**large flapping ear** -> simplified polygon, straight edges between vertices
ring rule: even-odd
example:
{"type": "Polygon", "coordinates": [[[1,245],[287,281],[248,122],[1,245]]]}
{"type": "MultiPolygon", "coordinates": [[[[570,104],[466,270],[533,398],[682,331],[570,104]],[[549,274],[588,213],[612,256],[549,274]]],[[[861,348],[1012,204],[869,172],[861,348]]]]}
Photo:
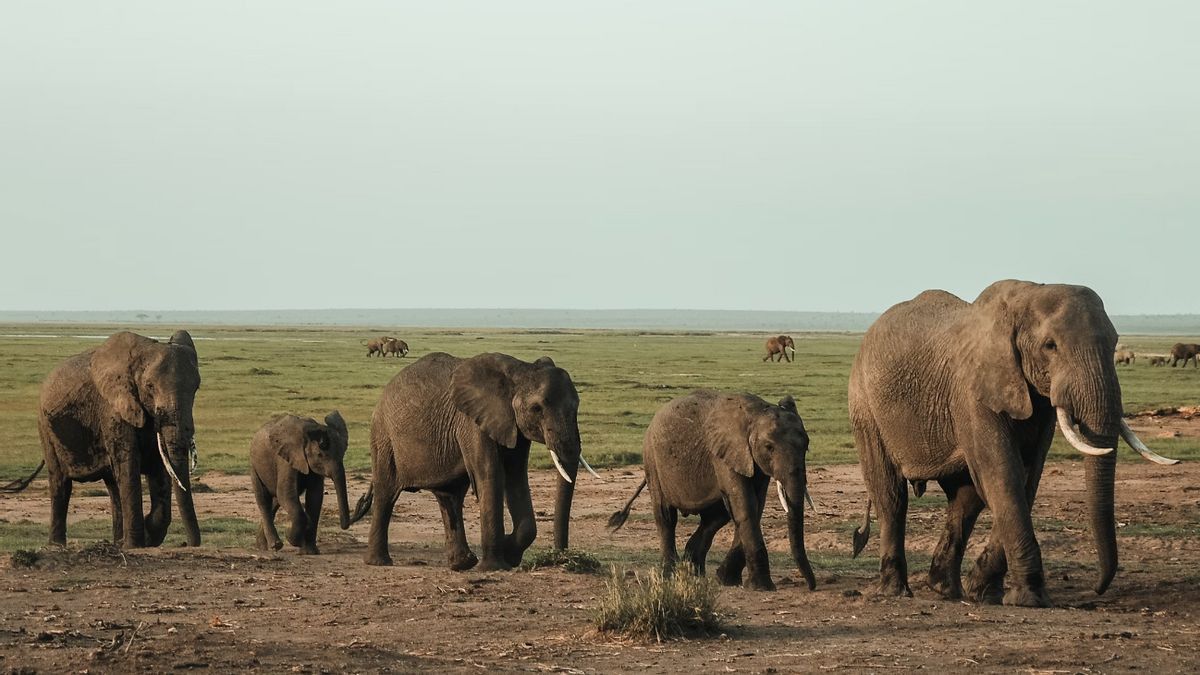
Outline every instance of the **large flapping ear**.
{"type": "Polygon", "coordinates": [[[184,346],[196,351],[195,345],[188,331],[184,330],[177,330],[171,337],[167,344],[171,344],[184,346]]]}
{"type": "Polygon", "coordinates": [[[798,409],[794,399],[791,395],[787,395],[779,401],[778,406],[783,409],[798,415],[798,409]]]}
{"type": "Polygon", "coordinates": [[[511,367],[504,359],[512,359],[499,354],[482,354],[463,361],[455,370],[451,379],[451,396],[458,410],[468,417],[496,442],[507,449],[517,445],[518,432],[512,400],[514,389],[510,375],[511,367]]]}
{"type": "Polygon", "coordinates": [[[736,473],[748,477],[753,477],[755,469],[749,439],[749,424],[750,416],[744,400],[736,397],[724,397],[708,415],[704,422],[704,435],[711,451],[736,473]]]}
{"type": "Polygon", "coordinates": [[[338,410],[334,410],[325,417],[325,423],[332,431],[335,435],[339,435],[343,453],[348,442],[348,429],[345,421],[338,410]]]}
{"type": "Polygon", "coordinates": [[[93,352],[90,362],[90,375],[101,398],[125,423],[140,429],[146,423],[145,414],[137,394],[136,373],[142,364],[144,348],[150,341],[133,333],[123,332],[109,338],[93,352]]]}
{"type": "Polygon", "coordinates": [[[1032,414],[1032,403],[1015,340],[1016,329],[1003,311],[1003,302],[999,306],[976,307],[974,321],[967,325],[961,338],[964,342],[963,356],[965,361],[961,375],[967,378],[971,389],[980,402],[994,412],[1007,414],[1015,420],[1028,419],[1032,414]]]}
{"type": "Polygon", "coordinates": [[[303,474],[307,474],[312,472],[307,455],[307,445],[313,441],[316,434],[325,435],[319,424],[310,419],[302,419],[294,417],[287,417],[272,426],[268,434],[268,440],[275,453],[286,461],[296,471],[303,474]]]}

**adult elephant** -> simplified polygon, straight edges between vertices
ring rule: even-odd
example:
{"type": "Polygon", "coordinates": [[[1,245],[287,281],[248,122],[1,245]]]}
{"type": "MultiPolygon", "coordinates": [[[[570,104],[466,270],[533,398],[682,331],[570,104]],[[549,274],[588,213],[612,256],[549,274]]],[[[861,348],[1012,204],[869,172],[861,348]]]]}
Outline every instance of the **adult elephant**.
{"type": "Polygon", "coordinates": [[[372,484],[351,520],[358,520],[370,507],[372,515],[366,562],[372,565],[391,565],[387,535],[393,507],[401,491],[431,490],[438,500],[445,530],[447,558],[451,569],[502,570],[517,565],[537,534],[526,469],[532,440],[546,445],[559,473],[555,512],[555,547],[566,549],[574,483],[579,465],[591,470],[582,458],[577,419],[579,398],[569,374],[545,356],[530,364],[504,354],[490,353],[464,359],[440,352],[426,355],[397,374],[385,387],[371,424],[372,484]],[[480,504],[481,560],[467,546],[463,525],[463,500],[468,488],[473,488],[480,504]],[[505,534],[505,502],[514,527],[512,533],[505,534]]]}
{"type": "Polygon", "coordinates": [[[378,353],[381,357],[384,356],[384,347],[389,340],[394,339],[386,336],[382,336],[377,338],[373,338],[365,342],[359,342],[363,345],[366,346],[368,350],[367,355],[369,357],[378,353]]]}
{"type": "Polygon", "coordinates": [[[1188,343],[1177,343],[1172,347],[1170,359],[1172,367],[1176,367],[1178,362],[1182,361],[1183,367],[1186,367],[1188,360],[1191,360],[1194,368],[1200,367],[1200,344],[1188,343]]]}
{"type": "Polygon", "coordinates": [[[1124,421],[1120,387],[1112,357],[1117,336],[1099,297],[1087,287],[1008,281],[993,283],[971,304],[941,290],[927,291],[886,311],[867,332],[853,366],[849,388],[850,417],[869,498],[866,520],[854,537],[855,556],[867,542],[871,504],[877,507],[881,524],[881,592],[910,596],[904,548],[907,482],[938,481],[949,500],[948,519],[930,568],[929,585],[948,599],[963,596],[960,574],[964,549],[979,513],[986,505],[994,515],[992,534],[968,581],[967,595],[979,601],[999,602],[1008,571],[1012,588],[1001,598],[1006,605],[1048,606],[1040,549],[1033,531],[1031,511],[1056,423],[1072,446],[1084,453],[1088,508],[1101,569],[1095,592],[1105,592],[1117,569],[1113,492],[1117,438],[1122,437],[1142,455],[1158,463],[1176,463],[1149,452],[1124,421]]]}
{"type": "Polygon", "coordinates": [[[408,344],[405,341],[394,338],[387,338],[382,347],[382,356],[385,357],[389,354],[402,358],[408,354],[409,350],[408,344]]]}
{"type": "Polygon", "coordinates": [[[39,428],[48,474],[51,503],[50,544],[65,545],[67,512],[73,483],[103,480],[111,497],[113,540],[128,548],[160,545],[171,521],[171,492],[173,487],[189,546],[200,546],[200,533],[190,490],[190,476],[195,456],[193,406],[200,379],[196,349],[188,332],[180,330],[166,344],[127,331],[115,334],[97,347],[67,359],[48,376],[41,389],[39,428]],[[145,475],[152,508],[143,517],[141,475],[145,475]]]}
{"type": "Polygon", "coordinates": [[[795,347],[793,338],[786,335],[781,335],[768,338],[765,345],[767,354],[762,361],[770,360],[775,362],[777,354],[780,361],[786,360],[790,362],[794,360],[795,347]],[[790,358],[788,353],[789,349],[791,353],[790,358]]]}

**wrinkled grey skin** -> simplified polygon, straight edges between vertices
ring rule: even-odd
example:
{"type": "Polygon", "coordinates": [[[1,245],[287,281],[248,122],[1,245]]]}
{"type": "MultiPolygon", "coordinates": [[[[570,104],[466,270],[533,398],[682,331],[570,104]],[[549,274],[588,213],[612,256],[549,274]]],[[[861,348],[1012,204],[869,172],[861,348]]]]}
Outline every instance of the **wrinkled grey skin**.
{"type": "Polygon", "coordinates": [[[774,591],[761,525],[761,519],[772,477],[780,483],[789,506],[788,527],[791,554],[811,590],[816,583],[804,546],[804,496],[806,492],[806,455],[810,441],[790,395],[774,406],[751,394],[730,394],[707,390],[700,390],[668,402],[656,413],[646,433],[643,450],[646,479],[624,508],[611,517],[608,526],[616,530],[624,523],[641,488],[649,486],[664,564],[670,569],[677,561],[675,534],[678,512],[701,515],[701,524],[687,542],[684,553],[700,575],[714,536],[732,517],[736,530],[733,544],[716,574],[722,585],[741,585],[743,568],[749,568],[748,588],[774,591]]]}
{"type": "MultiPolygon", "coordinates": [[[[1044,285],[1009,280],[992,284],[971,304],[943,291],[927,291],[886,311],[866,333],[852,369],[849,390],[850,417],[868,494],[880,515],[881,592],[910,596],[904,546],[907,482],[937,481],[950,500],[946,528],[935,550],[928,584],[948,599],[964,595],[960,577],[962,557],[977,516],[985,505],[993,512],[992,534],[969,578],[965,594],[976,600],[1025,606],[1048,606],[1040,548],[1034,534],[1031,511],[1056,423],[1055,407],[1060,407],[1079,423],[1081,433],[1094,447],[1116,448],[1123,408],[1113,357],[1117,336],[1098,295],[1082,286],[1044,285]],[[1006,573],[1011,590],[1003,592],[1006,573]]],[[[1116,571],[1117,555],[1113,509],[1114,454],[1085,457],[1086,500],[1102,571],[1095,591],[1103,593],[1116,571]]],[[[866,520],[855,536],[855,555],[867,543],[870,503],[866,520]]]]}
{"type": "Polygon", "coordinates": [[[40,399],[39,428],[48,474],[51,503],[50,544],[66,545],[66,519],[73,482],[103,480],[111,497],[113,540],[128,548],[160,545],[171,520],[171,494],[174,490],[190,547],[200,545],[200,533],[190,490],[190,452],[194,442],[193,404],[200,382],[196,349],[187,331],[177,331],[166,344],[129,332],[116,333],[99,346],[65,360],[43,382],[40,399]],[[164,441],[166,454],[184,489],[180,489],[168,475],[158,449],[158,433],[164,441]],[[149,513],[143,516],[141,475],[146,476],[151,506],[149,513]]]}
{"type": "Polygon", "coordinates": [[[408,354],[409,348],[405,341],[394,338],[387,338],[382,347],[382,356],[385,357],[390,354],[397,357],[402,358],[408,354]]]}
{"type": "Polygon", "coordinates": [[[358,520],[369,506],[372,516],[366,561],[370,565],[391,565],[386,532],[395,502],[402,491],[431,490],[439,501],[445,530],[447,558],[451,569],[505,570],[517,565],[537,534],[529,487],[527,469],[531,440],[542,444],[557,454],[572,483],[559,477],[555,510],[555,547],[567,548],[571,501],[580,458],[580,441],[577,419],[579,397],[568,373],[546,356],[531,364],[503,354],[489,353],[465,359],[432,352],[401,371],[387,384],[371,421],[372,485],[352,520],[358,520]],[[464,496],[472,486],[478,499],[481,528],[481,557],[477,559],[466,543],[462,511],[464,496]],[[513,524],[513,532],[505,534],[505,503],[513,524]]]}
{"type": "Polygon", "coordinates": [[[316,541],[326,476],[333,481],[337,502],[341,529],[348,529],[350,522],[343,461],[348,443],[348,429],[339,412],[335,410],[325,417],[325,424],[293,415],[278,416],[265,423],[252,439],[250,451],[251,481],[262,520],[257,535],[258,546],[261,550],[282,548],[282,542],[274,524],[275,513],[282,506],[290,518],[290,526],[287,537],[289,543],[300,548],[300,554],[319,554],[316,541]]]}

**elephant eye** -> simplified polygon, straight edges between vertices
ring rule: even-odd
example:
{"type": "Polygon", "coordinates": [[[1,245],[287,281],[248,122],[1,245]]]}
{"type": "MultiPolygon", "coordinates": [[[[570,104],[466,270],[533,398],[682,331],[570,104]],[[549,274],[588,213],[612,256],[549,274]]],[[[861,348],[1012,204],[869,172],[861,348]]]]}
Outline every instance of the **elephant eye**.
{"type": "Polygon", "coordinates": [[[1049,339],[1043,345],[1044,349],[1051,352],[1056,351],[1057,347],[1056,343],[1053,339],[1049,339]]]}

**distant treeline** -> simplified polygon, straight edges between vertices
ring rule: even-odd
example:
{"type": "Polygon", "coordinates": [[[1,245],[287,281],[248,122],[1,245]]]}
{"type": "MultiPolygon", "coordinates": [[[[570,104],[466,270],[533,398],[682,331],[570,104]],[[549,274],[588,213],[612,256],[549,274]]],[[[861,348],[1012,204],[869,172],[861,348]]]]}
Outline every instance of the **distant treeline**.
{"type": "MultiPolygon", "coordinates": [[[[563,310],[541,309],[331,309],[321,310],[171,311],[0,311],[0,323],[137,324],[264,326],[372,326],[440,328],[593,329],[798,332],[811,331],[862,332],[876,319],[878,313],[705,310],[563,310]]],[[[1175,315],[1119,315],[1112,318],[1121,334],[1200,335],[1200,314],[1175,315]]]]}

